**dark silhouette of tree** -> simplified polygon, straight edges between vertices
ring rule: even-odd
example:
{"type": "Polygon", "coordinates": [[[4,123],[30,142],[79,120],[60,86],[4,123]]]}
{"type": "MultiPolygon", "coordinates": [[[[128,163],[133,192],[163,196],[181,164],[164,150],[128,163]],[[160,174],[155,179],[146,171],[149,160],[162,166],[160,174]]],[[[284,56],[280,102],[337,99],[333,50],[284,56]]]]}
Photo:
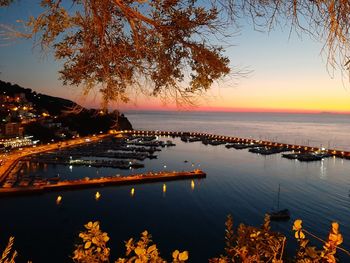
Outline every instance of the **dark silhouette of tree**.
{"type": "Polygon", "coordinates": [[[350,1],[348,0],[250,0],[228,0],[224,1],[227,10],[233,10],[237,12],[231,12],[231,17],[234,18],[241,14],[251,17],[254,25],[260,29],[269,30],[273,29],[277,25],[282,27],[289,26],[291,31],[294,30],[299,34],[308,34],[317,40],[321,40],[324,44],[323,51],[326,56],[328,65],[334,68],[339,68],[349,70],[350,56],[350,1]]]}
{"type": "Polygon", "coordinates": [[[13,2],[13,0],[0,0],[0,8],[2,6],[6,6],[13,2]]]}
{"type": "MultiPolygon", "coordinates": [[[[327,56],[328,65],[349,70],[350,16],[350,0],[138,0],[70,0],[71,4],[60,0],[42,0],[41,5],[45,12],[35,17],[31,17],[27,23],[31,31],[23,36],[30,38],[35,37],[42,48],[54,48],[56,58],[65,61],[60,75],[65,84],[76,85],[83,85],[86,94],[94,87],[98,87],[103,96],[104,107],[110,101],[114,100],[127,102],[132,91],[139,89],[149,95],[172,97],[179,101],[191,102],[192,98],[210,88],[214,81],[218,80],[230,72],[229,61],[223,54],[223,47],[214,45],[210,40],[219,33],[224,37],[228,25],[236,26],[242,17],[251,17],[254,26],[261,30],[272,30],[276,25],[289,26],[299,34],[306,33],[325,42],[323,50],[327,56]]],[[[8,4],[13,1],[3,0],[0,5],[8,4]]]]}
{"type": "Polygon", "coordinates": [[[210,88],[213,82],[228,74],[230,70],[228,66],[230,60],[223,55],[223,48],[210,43],[209,38],[213,33],[221,30],[224,25],[219,18],[219,11],[214,5],[204,6],[193,0],[184,0],[150,1],[94,0],[80,1],[72,0],[72,6],[66,8],[62,1],[44,0],[40,2],[44,12],[36,17],[31,17],[26,25],[31,28],[31,32],[25,36],[29,38],[36,36],[42,49],[50,48],[54,49],[56,59],[64,60],[64,64],[60,72],[64,84],[77,85],[83,85],[86,94],[94,87],[99,87],[99,91],[103,96],[103,106],[106,107],[108,102],[113,100],[127,102],[131,91],[137,88],[149,95],[171,97],[175,98],[179,102],[191,102],[191,97],[210,88]]]}

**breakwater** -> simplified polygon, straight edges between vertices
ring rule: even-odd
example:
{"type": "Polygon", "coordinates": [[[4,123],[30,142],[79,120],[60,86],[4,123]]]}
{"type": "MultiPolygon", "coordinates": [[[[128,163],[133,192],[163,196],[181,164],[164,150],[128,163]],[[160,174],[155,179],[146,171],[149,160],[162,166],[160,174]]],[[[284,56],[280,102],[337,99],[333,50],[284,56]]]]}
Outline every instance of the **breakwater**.
{"type": "Polygon", "coordinates": [[[158,182],[180,180],[192,179],[199,178],[205,178],[207,174],[202,171],[197,169],[193,171],[169,172],[164,171],[155,173],[156,172],[152,172],[143,174],[137,174],[126,176],[115,176],[95,178],[86,178],[78,180],[72,180],[62,181],[52,184],[47,184],[39,186],[23,187],[4,188],[0,188],[0,196],[28,194],[42,193],[50,191],[78,189],[96,187],[115,185],[125,185],[158,182]]]}
{"type": "Polygon", "coordinates": [[[221,143],[232,143],[251,144],[257,146],[265,147],[282,148],[288,149],[292,151],[311,152],[323,152],[331,155],[336,157],[350,159],[350,152],[336,149],[328,149],[310,146],[304,145],[291,144],[261,140],[235,137],[196,132],[190,132],[168,131],[154,131],[132,130],[126,130],[118,132],[119,133],[129,135],[160,136],[169,136],[185,138],[186,137],[191,141],[195,141],[195,138],[203,138],[215,143],[209,143],[216,146],[221,143]]]}

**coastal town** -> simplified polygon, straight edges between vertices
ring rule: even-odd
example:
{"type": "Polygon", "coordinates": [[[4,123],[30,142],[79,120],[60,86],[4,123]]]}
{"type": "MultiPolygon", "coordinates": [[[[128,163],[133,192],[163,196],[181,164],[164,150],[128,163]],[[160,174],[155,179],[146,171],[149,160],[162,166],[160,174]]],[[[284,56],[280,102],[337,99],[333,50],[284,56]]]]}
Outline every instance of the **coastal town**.
{"type": "MultiPolygon", "coordinates": [[[[131,125],[104,125],[99,132],[86,131],[85,135],[81,136],[78,131],[64,124],[65,120],[63,108],[58,109],[53,103],[39,101],[44,99],[58,102],[59,98],[52,98],[8,83],[1,82],[0,89],[1,114],[0,143],[0,193],[32,192],[41,191],[45,189],[60,189],[70,184],[73,188],[79,188],[83,185],[104,185],[131,182],[135,182],[131,175],[121,179],[112,175],[101,179],[92,179],[86,178],[76,181],[63,180],[58,176],[47,178],[24,175],[20,173],[28,163],[45,164],[57,164],[69,166],[83,166],[99,168],[104,167],[132,170],[143,168],[145,159],[156,159],[158,153],[165,147],[172,147],[176,145],[170,140],[160,140],[159,137],[170,138],[179,137],[183,143],[199,142],[204,145],[215,146],[223,145],[226,149],[247,150],[251,153],[262,155],[280,154],[284,158],[303,162],[318,161],[331,157],[350,159],[350,153],[333,149],[326,149],[322,147],[317,147],[234,137],[196,132],[168,131],[141,131],[133,130],[131,125]],[[45,109],[42,105],[48,105],[49,110],[45,109]]],[[[187,172],[165,171],[157,177],[151,176],[152,180],[184,179],[186,172],[188,177],[206,175],[201,170],[187,172]]],[[[93,118],[101,118],[109,114],[100,110],[95,110],[96,114],[93,118]]],[[[151,174],[135,176],[141,181],[148,181],[151,174]]],[[[84,117],[77,115],[77,122],[84,121],[84,117]]],[[[73,102],[65,101],[65,107],[72,106],[73,102]]]]}

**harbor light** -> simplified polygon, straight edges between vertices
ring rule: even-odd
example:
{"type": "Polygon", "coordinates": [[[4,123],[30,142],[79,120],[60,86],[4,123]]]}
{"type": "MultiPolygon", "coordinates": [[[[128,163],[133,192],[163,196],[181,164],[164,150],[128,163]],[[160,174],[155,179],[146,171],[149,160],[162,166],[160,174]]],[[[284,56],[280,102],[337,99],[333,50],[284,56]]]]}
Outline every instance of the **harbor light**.
{"type": "Polygon", "coordinates": [[[100,199],[101,195],[98,191],[97,191],[95,195],[95,199],[98,201],[100,199]]]}
{"type": "Polygon", "coordinates": [[[132,188],[130,193],[132,197],[135,195],[135,190],[136,189],[132,188]]]}
{"type": "Polygon", "coordinates": [[[60,204],[62,200],[62,196],[60,195],[59,195],[56,200],[56,204],[59,205],[60,204]]]}

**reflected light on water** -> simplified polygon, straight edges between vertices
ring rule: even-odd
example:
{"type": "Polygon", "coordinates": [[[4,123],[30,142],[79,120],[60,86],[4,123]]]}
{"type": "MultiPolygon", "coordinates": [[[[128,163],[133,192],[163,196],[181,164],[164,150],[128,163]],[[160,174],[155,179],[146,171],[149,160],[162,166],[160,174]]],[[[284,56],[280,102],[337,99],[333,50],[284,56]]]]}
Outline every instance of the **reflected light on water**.
{"type": "Polygon", "coordinates": [[[57,205],[61,204],[62,198],[63,197],[59,195],[56,200],[56,203],[57,205]]]}
{"type": "Polygon", "coordinates": [[[194,190],[195,186],[194,180],[192,180],[191,183],[191,189],[194,190]]]}
{"type": "Polygon", "coordinates": [[[163,184],[163,193],[166,193],[167,188],[166,184],[163,184]]]}
{"type": "Polygon", "coordinates": [[[320,178],[322,179],[326,179],[327,177],[327,171],[325,163],[323,159],[321,160],[320,171],[320,178]]]}
{"type": "Polygon", "coordinates": [[[135,194],[135,189],[133,187],[130,192],[131,197],[133,197],[135,194]]]}
{"type": "Polygon", "coordinates": [[[101,195],[98,191],[97,191],[95,195],[95,199],[98,201],[100,199],[101,195]]]}

